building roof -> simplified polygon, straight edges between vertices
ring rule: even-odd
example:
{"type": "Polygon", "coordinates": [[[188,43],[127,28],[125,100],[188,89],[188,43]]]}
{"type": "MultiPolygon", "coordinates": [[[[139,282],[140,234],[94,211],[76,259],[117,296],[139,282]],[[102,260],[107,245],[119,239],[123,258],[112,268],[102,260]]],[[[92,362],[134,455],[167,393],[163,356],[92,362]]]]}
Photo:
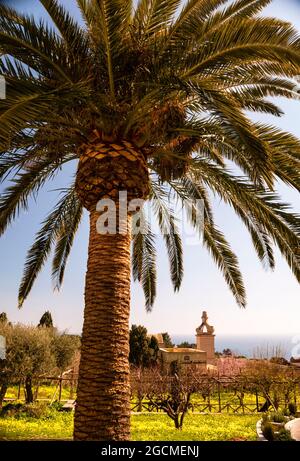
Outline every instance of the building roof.
{"type": "Polygon", "coordinates": [[[206,352],[201,350],[192,348],[185,348],[175,347],[173,348],[160,348],[161,351],[169,353],[186,353],[193,354],[201,352],[206,352]]]}

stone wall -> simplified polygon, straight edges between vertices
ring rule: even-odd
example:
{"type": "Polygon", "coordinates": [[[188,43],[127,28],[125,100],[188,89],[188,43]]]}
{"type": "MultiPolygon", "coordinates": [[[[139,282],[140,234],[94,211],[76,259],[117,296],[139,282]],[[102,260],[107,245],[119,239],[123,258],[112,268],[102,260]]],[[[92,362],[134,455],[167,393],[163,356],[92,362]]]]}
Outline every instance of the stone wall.
{"type": "Polygon", "coordinates": [[[162,365],[164,369],[168,368],[172,362],[177,361],[178,365],[180,366],[189,365],[194,365],[197,369],[206,370],[207,360],[207,355],[205,351],[201,350],[186,348],[160,348],[160,357],[162,365]]]}

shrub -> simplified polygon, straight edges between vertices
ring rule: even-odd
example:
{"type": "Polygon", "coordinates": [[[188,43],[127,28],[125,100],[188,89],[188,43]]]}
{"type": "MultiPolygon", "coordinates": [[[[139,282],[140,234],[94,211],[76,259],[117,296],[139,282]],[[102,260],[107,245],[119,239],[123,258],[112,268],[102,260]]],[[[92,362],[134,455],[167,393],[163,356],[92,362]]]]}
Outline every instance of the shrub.
{"type": "Polygon", "coordinates": [[[58,401],[54,401],[50,406],[50,408],[57,411],[61,411],[63,407],[63,404],[62,403],[58,401]]]}
{"type": "Polygon", "coordinates": [[[289,361],[287,360],[283,357],[272,357],[270,360],[271,363],[282,365],[289,365],[289,361]]]}
{"type": "Polygon", "coordinates": [[[274,441],[275,437],[274,431],[272,425],[268,422],[263,425],[262,430],[264,437],[269,441],[274,441]]]}
{"type": "Polygon", "coordinates": [[[283,413],[278,411],[279,412],[274,412],[270,414],[270,420],[273,422],[278,423],[282,423],[286,422],[286,418],[283,413]]]}
{"type": "Polygon", "coordinates": [[[297,412],[297,405],[295,403],[291,402],[288,405],[289,414],[293,416],[295,416],[297,412]]]}
{"type": "Polygon", "coordinates": [[[284,428],[281,428],[276,435],[275,440],[278,441],[294,441],[294,440],[291,435],[290,431],[284,428]]]}
{"type": "Polygon", "coordinates": [[[35,402],[33,403],[24,405],[22,411],[23,414],[20,416],[24,417],[24,416],[35,419],[43,419],[48,417],[49,415],[49,408],[46,402],[35,402]]]}
{"type": "Polygon", "coordinates": [[[18,403],[8,404],[4,406],[0,414],[0,417],[6,418],[10,418],[12,417],[18,420],[31,419],[43,420],[47,419],[51,419],[55,416],[56,410],[55,410],[45,402],[35,402],[30,404],[24,404],[18,403]]]}
{"type": "Polygon", "coordinates": [[[23,406],[23,404],[19,403],[15,404],[13,403],[9,403],[5,405],[4,405],[0,413],[0,417],[12,417],[16,415],[20,410],[23,406]]]}

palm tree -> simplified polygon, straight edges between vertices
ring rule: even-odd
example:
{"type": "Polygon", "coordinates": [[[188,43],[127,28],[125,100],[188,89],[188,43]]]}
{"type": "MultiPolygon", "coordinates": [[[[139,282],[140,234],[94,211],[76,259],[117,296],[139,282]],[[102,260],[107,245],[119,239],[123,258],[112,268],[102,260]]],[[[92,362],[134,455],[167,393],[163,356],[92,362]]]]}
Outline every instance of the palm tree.
{"type": "Polygon", "coordinates": [[[97,202],[104,197],[112,199],[118,205],[118,193],[125,190],[129,198],[150,199],[167,246],[174,289],[178,291],[183,276],[182,247],[176,216],[170,197],[181,200],[194,227],[201,232],[195,211],[197,200],[204,202],[203,240],[223,274],[239,306],[246,306],[245,292],[237,260],[223,234],[215,225],[209,195],[210,190],[233,207],[249,231],[257,254],[264,264],[274,267],[272,244],[276,244],[299,281],[300,267],[296,250],[299,246],[299,220],[277,196],[274,188],[278,179],[299,190],[300,143],[295,137],[274,127],[252,122],[245,112],[250,110],[279,116],[282,112],[267,96],[295,97],[298,89],[294,79],[300,68],[300,39],[291,25],[280,20],[256,15],[270,0],[188,0],[182,7],[181,0],[139,0],[136,6],[129,0],[74,0],[81,13],[82,21],[78,22],[55,0],[40,0],[52,20],[50,25],[4,6],[0,7],[0,28],[1,72],[7,81],[7,97],[0,102],[0,174],[10,182],[0,198],[0,233],[4,232],[7,227],[28,204],[29,198],[34,195],[70,161],[78,167],[75,178],[64,190],[56,206],[45,219],[28,254],[19,293],[19,305],[23,304],[39,272],[53,249],[53,278],[57,288],[62,284],[67,260],[84,208],[90,215],[90,234],[86,280],[84,321],[74,436],[77,440],[124,440],[130,437],[130,399],[128,353],[128,324],[130,301],[131,240],[133,240],[132,261],[133,278],[141,282],[145,293],[147,310],[151,309],[156,295],[155,238],[148,221],[143,218],[143,231],[130,236],[132,213],[126,213],[116,234],[97,233],[96,225],[99,215],[96,209],[97,202]]]}

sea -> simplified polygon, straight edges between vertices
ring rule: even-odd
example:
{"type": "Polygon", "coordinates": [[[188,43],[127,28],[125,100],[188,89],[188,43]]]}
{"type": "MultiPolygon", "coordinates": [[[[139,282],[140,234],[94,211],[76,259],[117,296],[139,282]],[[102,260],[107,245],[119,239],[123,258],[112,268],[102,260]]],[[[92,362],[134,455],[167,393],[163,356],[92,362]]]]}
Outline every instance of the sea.
{"type": "MultiPolygon", "coordinates": [[[[215,335],[215,350],[221,352],[225,349],[230,349],[235,355],[240,356],[259,358],[283,357],[287,359],[300,357],[300,333],[296,334],[284,335],[231,335],[215,335]]],[[[177,345],[185,341],[191,343],[195,343],[195,336],[188,334],[175,334],[170,336],[174,344],[177,345]]]]}

